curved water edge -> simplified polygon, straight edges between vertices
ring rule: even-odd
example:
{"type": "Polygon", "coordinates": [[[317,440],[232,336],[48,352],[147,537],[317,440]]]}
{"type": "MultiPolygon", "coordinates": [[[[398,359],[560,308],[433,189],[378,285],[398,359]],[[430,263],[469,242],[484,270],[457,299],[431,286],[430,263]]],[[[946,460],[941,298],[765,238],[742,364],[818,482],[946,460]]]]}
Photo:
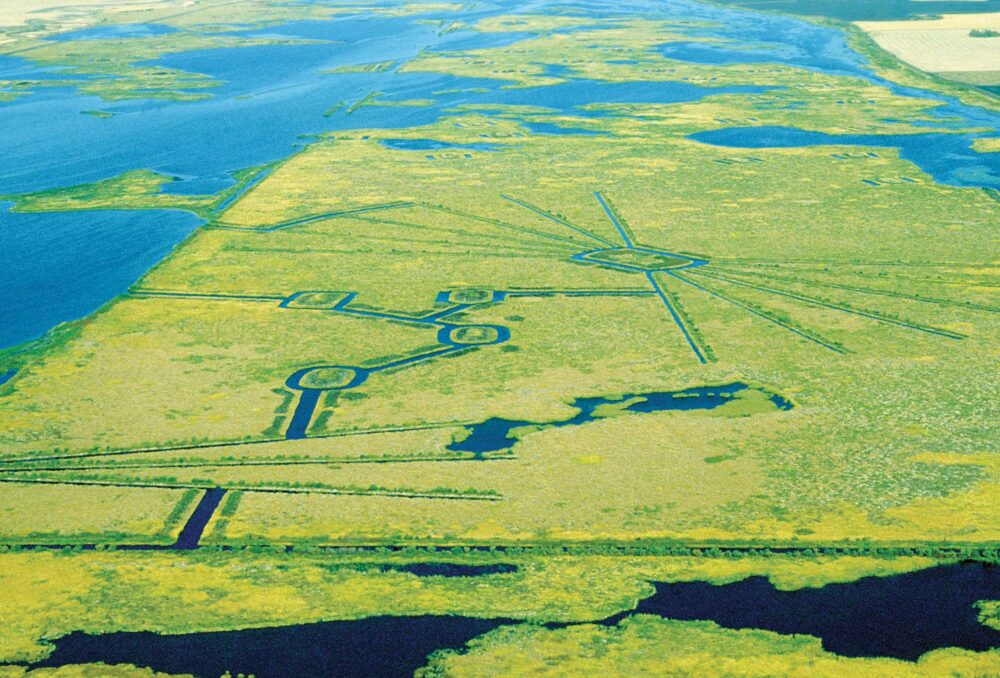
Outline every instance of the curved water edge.
{"type": "MultiPolygon", "coordinates": [[[[651,614],[675,620],[711,620],[726,628],[760,628],[787,634],[806,634],[819,637],[827,651],[854,657],[891,657],[913,661],[928,651],[948,646],[980,651],[1000,647],[1000,632],[979,623],[974,605],[979,600],[1000,598],[1000,566],[968,562],[886,577],[866,577],[850,583],[829,584],[821,588],[779,591],[764,577],[753,577],[722,586],[702,582],[656,583],[656,592],[632,610],[590,623],[613,625],[634,614],[651,614]],[[906,623],[907,633],[884,633],[906,623]]],[[[252,674],[260,678],[294,678],[321,675],[354,676],[411,676],[431,652],[444,648],[458,649],[475,637],[504,625],[524,623],[520,620],[427,615],[407,617],[382,617],[244,630],[167,635],[144,632],[123,632],[95,635],[76,632],[55,640],[55,652],[32,667],[50,667],[80,663],[128,663],[170,673],[189,673],[201,678],[214,678],[226,672],[252,674]]],[[[551,629],[573,624],[549,623],[551,629]]]]}

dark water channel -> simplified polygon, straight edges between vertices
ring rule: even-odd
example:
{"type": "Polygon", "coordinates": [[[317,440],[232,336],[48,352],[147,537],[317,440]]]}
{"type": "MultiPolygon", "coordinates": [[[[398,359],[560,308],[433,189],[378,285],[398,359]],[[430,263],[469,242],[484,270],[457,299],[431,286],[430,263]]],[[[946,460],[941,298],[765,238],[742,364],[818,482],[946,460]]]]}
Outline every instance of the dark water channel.
{"type": "Polygon", "coordinates": [[[202,496],[191,515],[179,534],[177,541],[172,548],[179,550],[186,550],[196,548],[209,521],[226,493],[226,489],[218,488],[207,489],[202,496]]]}
{"type": "MultiPolygon", "coordinates": [[[[977,600],[1000,598],[1000,567],[968,562],[888,577],[867,577],[854,582],[794,591],[778,591],[762,576],[718,587],[704,582],[656,584],[656,593],[634,609],[597,623],[612,626],[635,612],[685,620],[710,620],[729,628],[760,628],[787,634],[807,634],[820,637],[826,650],[847,656],[890,657],[912,660],[933,649],[952,646],[978,651],[1000,646],[1000,633],[977,622],[977,600]]],[[[411,676],[436,649],[459,648],[476,636],[517,620],[440,616],[383,617],[235,631],[166,635],[143,632],[126,632],[97,635],[76,632],[55,641],[55,652],[37,667],[91,662],[130,663],[170,673],[189,673],[202,678],[216,678],[225,672],[253,674],[258,678],[411,676]]]]}

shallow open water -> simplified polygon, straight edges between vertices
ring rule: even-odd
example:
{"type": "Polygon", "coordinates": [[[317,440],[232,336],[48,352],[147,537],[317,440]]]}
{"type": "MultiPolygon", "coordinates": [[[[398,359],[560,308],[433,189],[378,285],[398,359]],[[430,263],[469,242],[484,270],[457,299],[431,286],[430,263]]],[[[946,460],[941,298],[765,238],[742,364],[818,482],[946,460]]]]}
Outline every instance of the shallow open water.
{"type": "Polygon", "coordinates": [[[6,205],[0,204],[0,347],[42,334],[59,322],[82,316],[123,291],[199,225],[200,220],[191,213],[164,210],[139,212],[112,211],[42,214],[11,214],[6,205]]]}

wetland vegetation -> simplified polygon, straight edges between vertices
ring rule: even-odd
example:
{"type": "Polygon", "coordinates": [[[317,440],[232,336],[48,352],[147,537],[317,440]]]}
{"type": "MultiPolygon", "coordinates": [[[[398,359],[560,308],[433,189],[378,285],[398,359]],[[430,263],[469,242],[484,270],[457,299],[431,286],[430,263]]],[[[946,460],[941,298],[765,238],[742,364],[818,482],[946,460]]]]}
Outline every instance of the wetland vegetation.
{"type": "MultiPolygon", "coordinates": [[[[1000,184],[1000,105],[986,93],[902,65],[849,24],[760,12],[755,1],[588,4],[296,3],[151,0],[139,6],[107,2],[88,16],[70,4],[0,29],[0,143],[4,273],[0,408],[0,676],[309,675],[317,670],[348,675],[797,675],[989,675],[997,666],[1000,465],[994,371],[1000,277],[994,253],[1000,184]]],[[[810,8],[839,20],[900,18],[944,3],[898,3],[810,2],[810,8]]],[[[803,2],[766,7],[799,14],[803,2]]]]}

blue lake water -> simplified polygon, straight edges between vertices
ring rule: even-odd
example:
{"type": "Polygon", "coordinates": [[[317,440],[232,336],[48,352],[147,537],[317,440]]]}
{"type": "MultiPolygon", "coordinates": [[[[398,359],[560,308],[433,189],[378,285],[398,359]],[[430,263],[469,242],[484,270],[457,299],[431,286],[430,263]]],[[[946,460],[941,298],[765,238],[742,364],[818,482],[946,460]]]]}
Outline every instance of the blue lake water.
{"type": "MultiPolygon", "coordinates": [[[[460,103],[546,106],[558,113],[598,117],[609,113],[578,108],[592,103],[670,103],[692,101],[714,94],[762,92],[760,87],[703,88],[689,83],[638,82],[610,83],[574,78],[572,69],[556,64],[547,70],[569,81],[549,87],[505,88],[503,81],[396,72],[322,74],[340,66],[387,61],[405,61],[424,50],[445,51],[506,45],[532,35],[524,31],[481,35],[465,30],[439,34],[439,27],[419,21],[452,16],[432,13],[413,17],[352,16],[323,21],[298,21],[262,29],[244,28],[230,34],[253,36],[276,35],[322,41],[316,44],[202,50],[165,56],[150,63],[209,75],[220,81],[205,101],[187,102],[145,100],[106,102],[68,87],[44,87],[11,103],[0,104],[0,195],[96,181],[143,167],[178,178],[164,189],[176,193],[213,193],[232,185],[232,171],[283,158],[312,135],[335,130],[366,128],[398,128],[430,123],[460,103]],[[433,99],[434,105],[422,107],[363,106],[349,113],[352,104],[381,91],[383,100],[433,99]],[[94,109],[114,113],[110,119],[80,114],[94,109]],[[338,112],[323,115],[343,103],[338,112]]],[[[27,281],[16,294],[4,289],[2,346],[36,337],[57,322],[83,316],[120,291],[194,227],[190,217],[148,215],[158,227],[137,236],[138,215],[105,215],[101,219],[85,214],[73,219],[55,215],[2,215],[6,247],[0,253],[0,267],[27,281]],[[35,234],[43,232],[52,251],[23,260],[19,253],[33,250],[35,234]],[[107,253],[118,227],[125,250],[143,253],[132,258],[107,253]],[[76,284],[83,271],[94,278],[89,284],[76,284]],[[52,298],[53,287],[64,291],[60,299],[52,298]]],[[[566,7],[599,18],[618,18],[637,13],[709,23],[689,30],[693,40],[662,47],[665,56],[703,63],[774,62],[862,78],[892,88],[897,94],[935,99],[942,104],[937,113],[942,126],[998,128],[998,116],[936,95],[887,83],[869,72],[863,58],[848,49],[841,32],[785,17],[725,9],[684,0],[605,2],[573,0],[566,7]],[[699,45],[697,37],[733,40],[732,44],[699,45]]],[[[903,155],[944,183],[967,186],[996,186],[996,155],[971,152],[969,136],[929,135],[883,138],[880,144],[903,148],[903,155]]],[[[169,26],[102,26],[64,34],[57,39],[104,39],[167,34],[169,26]]],[[[18,57],[0,57],[0,80],[63,79],[59,68],[38,68],[18,57]]],[[[538,11],[538,1],[509,6],[482,5],[462,17],[467,23],[491,14],[538,11]]],[[[711,143],[742,143],[749,133],[732,132],[733,136],[700,137],[711,143]]],[[[543,134],[574,132],[539,120],[530,130],[543,134]]],[[[813,143],[807,136],[784,136],[784,142],[813,143]]]]}
{"type": "Polygon", "coordinates": [[[762,46],[752,48],[736,49],[715,43],[685,42],[673,42],[660,47],[659,52],[667,58],[689,62],[721,65],[743,63],[762,63],[783,61],[789,57],[781,55],[783,51],[780,45],[773,48],[762,46]]]}
{"type": "Polygon", "coordinates": [[[494,144],[480,143],[464,144],[444,142],[432,139],[388,139],[380,141],[382,145],[394,150],[464,150],[487,151],[496,151],[499,147],[494,144]]]}
{"type": "MultiPolygon", "coordinates": [[[[670,58],[698,63],[721,64],[770,62],[831,74],[852,76],[888,89],[898,95],[931,100],[942,104],[931,113],[940,122],[938,126],[971,127],[982,125],[996,130],[1000,124],[1000,114],[964,104],[952,98],[924,90],[899,85],[874,74],[864,57],[849,48],[845,34],[841,31],[781,15],[739,11],[729,11],[684,0],[672,0],[682,5],[691,17],[714,23],[712,27],[693,30],[692,35],[722,42],[699,43],[695,42],[668,43],[660,48],[661,53],[670,58]]],[[[933,3],[922,1],[914,4],[928,6],[933,3]]],[[[832,0],[842,5],[843,0],[832,0]]]]}
{"type": "Polygon", "coordinates": [[[61,79],[65,78],[65,67],[56,67],[50,66],[40,67],[22,58],[11,56],[0,56],[0,80],[20,81],[25,80],[46,80],[61,79]]]}
{"type": "MultiPolygon", "coordinates": [[[[780,4],[781,11],[809,16],[831,17],[847,21],[868,21],[906,19],[931,14],[968,13],[980,13],[1000,11],[1000,0],[785,0],[780,4]]],[[[770,11],[775,9],[774,0],[718,0],[723,3],[770,11]]]]}
{"type": "Polygon", "coordinates": [[[45,39],[56,42],[65,42],[77,40],[117,39],[152,37],[177,32],[176,28],[169,26],[157,24],[121,24],[95,27],[59,33],[45,39]]]}
{"type": "Polygon", "coordinates": [[[1000,153],[979,154],[970,147],[974,138],[970,135],[947,134],[879,135],[834,135],[785,127],[737,127],[701,132],[690,136],[697,141],[721,146],[756,149],[828,145],[835,146],[839,145],[899,148],[901,156],[932,175],[937,183],[967,187],[983,186],[1000,189],[1000,153]]]}
{"type": "MultiPolygon", "coordinates": [[[[867,79],[874,76],[865,68],[865,59],[848,48],[843,32],[781,16],[741,12],[731,12],[713,27],[695,31],[696,36],[721,42],[690,42],[668,43],[660,48],[660,53],[668,58],[710,64],[755,63],[777,63],[831,73],[856,75],[867,79]]],[[[696,8],[691,8],[692,13],[698,13],[706,20],[718,20],[717,10],[702,12],[696,8]]]]}
{"type": "Polygon", "coordinates": [[[201,223],[193,214],[174,211],[118,212],[101,211],[46,214],[11,214],[0,204],[0,346],[15,344],[24,339],[40,335],[59,322],[87,314],[102,303],[121,293],[201,223]]]}
{"type": "Polygon", "coordinates": [[[561,113],[569,113],[585,117],[599,117],[607,114],[599,111],[585,111],[578,108],[596,103],[639,103],[664,104],[697,101],[708,96],[727,94],[753,94],[765,92],[768,88],[749,86],[708,87],[682,82],[607,82],[584,79],[572,79],[565,82],[547,86],[497,90],[477,96],[477,103],[493,103],[538,106],[554,109],[561,113]]]}

